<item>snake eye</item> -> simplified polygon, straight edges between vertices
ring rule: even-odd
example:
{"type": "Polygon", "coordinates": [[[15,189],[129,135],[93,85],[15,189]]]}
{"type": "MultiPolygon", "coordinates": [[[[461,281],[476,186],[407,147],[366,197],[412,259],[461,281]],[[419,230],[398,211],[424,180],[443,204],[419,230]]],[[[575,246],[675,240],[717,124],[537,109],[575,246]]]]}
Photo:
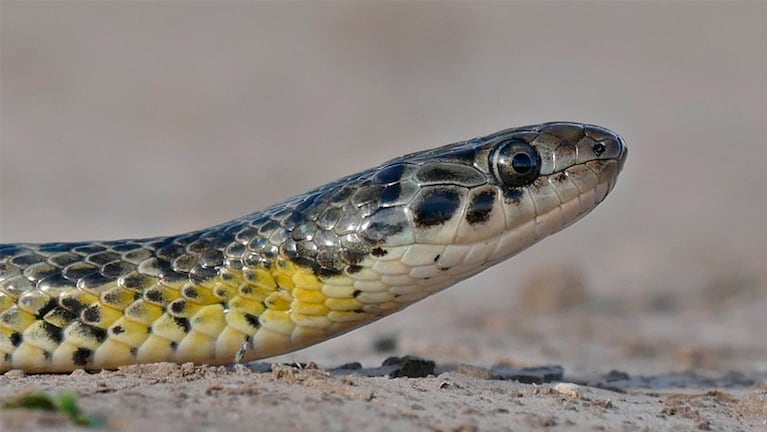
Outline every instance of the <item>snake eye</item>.
{"type": "Polygon", "coordinates": [[[537,178],[540,172],[541,162],[540,157],[534,148],[525,142],[517,139],[501,142],[491,153],[489,158],[490,166],[494,176],[504,185],[514,187],[523,186],[529,184],[537,178]]]}

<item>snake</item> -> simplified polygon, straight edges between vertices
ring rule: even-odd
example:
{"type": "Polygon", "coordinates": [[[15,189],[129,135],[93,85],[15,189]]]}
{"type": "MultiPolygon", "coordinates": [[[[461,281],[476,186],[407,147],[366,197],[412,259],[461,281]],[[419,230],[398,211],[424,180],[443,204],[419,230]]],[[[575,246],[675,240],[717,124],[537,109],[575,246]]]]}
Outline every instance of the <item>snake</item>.
{"type": "Polygon", "coordinates": [[[264,358],[294,351],[342,334],[393,313],[499,263],[586,215],[611,192],[628,154],[622,137],[604,127],[574,122],[551,122],[505,130],[488,135],[398,157],[378,166],[342,178],[246,216],[189,233],[152,238],[101,241],[0,244],[0,372],[17,369],[32,373],[60,373],[80,369],[113,369],[132,364],[167,362],[221,365],[264,358]]]}

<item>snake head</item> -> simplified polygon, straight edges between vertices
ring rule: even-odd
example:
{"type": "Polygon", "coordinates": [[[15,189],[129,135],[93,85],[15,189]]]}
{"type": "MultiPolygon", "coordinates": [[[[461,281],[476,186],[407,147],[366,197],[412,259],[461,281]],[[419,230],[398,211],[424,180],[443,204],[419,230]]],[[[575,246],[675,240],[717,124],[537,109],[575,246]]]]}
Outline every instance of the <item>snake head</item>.
{"type": "Polygon", "coordinates": [[[499,245],[499,252],[505,257],[538,240],[565,227],[586,214],[604,199],[613,186],[626,158],[627,151],[621,136],[601,127],[576,123],[557,122],[505,130],[491,135],[404,156],[379,167],[369,179],[371,185],[379,190],[376,212],[366,219],[364,226],[372,231],[368,237],[383,240],[384,236],[392,244],[466,244],[498,239],[515,243],[514,247],[499,245]]]}
{"type": "Polygon", "coordinates": [[[532,243],[571,224],[589,212],[606,197],[613,188],[627,156],[627,150],[622,138],[613,132],[598,126],[560,122],[504,131],[486,138],[484,145],[489,151],[487,166],[478,164],[484,160],[477,160],[478,169],[493,175],[488,177],[488,183],[501,192],[496,208],[504,210],[505,221],[504,231],[517,231],[514,237],[516,241],[532,243]]]}
{"type": "Polygon", "coordinates": [[[328,275],[351,274],[368,264],[367,260],[389,260],[406,250],[415,260],[404,264],[454,268],[459,260],[469,261],[457,266],[473,273],[515,254],[538,240],[567,226],[586,214],[602,201],[613,187],[627,155],[623,140],[616,134],[601,127],[575,123],[556,122],[517,128],[400,157],[368,170],[346,177],[263,212],[255,222],[247,220],[251,226],[258,225],[263,232],[265,250],[252,246],[254,253],[267,261],[279,250],[291,259],[314,269],[317,274],[328,275]],[[449,251],[457,251],[459,258],[451,259],[449,251]]]}

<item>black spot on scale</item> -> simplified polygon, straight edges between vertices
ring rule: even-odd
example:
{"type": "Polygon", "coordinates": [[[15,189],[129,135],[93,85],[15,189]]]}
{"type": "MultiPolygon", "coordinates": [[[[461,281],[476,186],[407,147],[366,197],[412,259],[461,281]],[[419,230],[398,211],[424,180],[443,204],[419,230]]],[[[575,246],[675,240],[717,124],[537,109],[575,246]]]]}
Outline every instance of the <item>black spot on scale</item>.
{"type": "Polygon", "coordinates": [[[356,250],[348,249],[346,250],[341,250],[339,253],[340,257],[347,263],[351,265],[355,265],[361,262],[365,257],[367,253],[356,250]]]}
{"type": "Polygon", "coordinates": [[[245,319],[250,326],[257,329],[261,327],[261,324],[258,316],[249,313],[245,313],[244,316],[245,319]]]}
{"type": "Polygon", "coordinates": [[[295,211],[287,217],[281,221],[281,226],[288,230],[293,230],[305,220],[303,214],[298,211],[295,211]]]}
{"type": "Polygon", "coordinates": [[[372,249],[371,254],[374,256],[378,257],[382,257],[388,254],[388,251],[380,247],[376,247],[372,249]]]}
{"type": "Polygon", "coordinates": [[[220,304],[226,308],[227,306],[227,302],[230,297],[228,287],[221,285],[214,287],[213,292],[215,297],[221,299],[220,304]]]}
{"type": "Polygon", "coordinates": [[[61,307],[67,311],[74,314],[78,314],[86,306],[77,299],[73,297],[62,297],[59,302],[61,307]]]}
{"type": "Polygon", "coordinates": [[[125,332],[125,329],[120,325],[116,325],[111,328],[111,332],[113,335],[117,335],[121,334],[125,332]]]}
{"type": "MultiPolygon", "coordinates": [[[[290,260],[297,265],[311,270],[316,275],[320,277],[326,277],[337,276],[343,273],[343,268],[341,267],[337,268],[327,267],[320,264],[320,263],[313,259],[298,256],[296,257],[291,257],[290,260]]],[[[355,254],[353,258],[350,254],[349,256],[345,256],[346,259],[351,260],[358,260],[354,262],[358,262],[363,258],[359,258],[355,254]]]]}
{"type": "Polygon", "coordinates": [[[384,206],[392,204],[397,202],[401,195],[401,183],[395,183],[382,188],[384,189],[380,192],[378,200],[380,205],[384,206]]]}
{"type": "Polygon", "coordinates": [[[163,282],[168,283],[184,282],[189,278],[187,273],[171,271],[165,271],[160,275],[163,282]]]}
{"type": "Polygon", "coordinates": [[[22,334],[17,332],[13,332],[10,336],[10,340],[11,344],[15,347],[19,346],[23,340],[22,334]]]}
{"type": "Polygon", "coordinates": [[[97,305],[90,305],[84,309],[81,313],[81,318],[85,323],[92,324],[97,323],[101,321],[101,308],[97,305]]]}
{"type": "Polygon", "coordinates": [[[161,304],[165,302],[165,299],[161,290],[157,289],[149,289],[144,292],[144,298],[149,301],[155,303],[161,304]]]}
{"type": "Polygon", "coordinates": [[[471,148],[460,149],[448,151],[440,154],[441,158],[449,159],[471,163],[475,161],[477,153],[477,149],[469,147],[471,148]]]}
{"type": "Polygon", "coordinates": [[[328,194],[326,198],[329,203],[344,203],[356,192],[356,188],[348,186],[346,186],[337,189],[328,194]]]}
{"type": "Polygon", "coordinates": [[[414,178],[422,184],[456,184],[461,185],[480,184],[484,182],[484,176],[480,174],[477,170],[468,166],[460,164],[427,164],[419,169],[414,178]]]}
{"type": "Polygon", "coordinates": [[[80,322],[76,322],[72,324],[80,324],[74,327],[75,331],[82,337],[88,339],[95,339],[99,343],[103,342],[107,336],[107,331],[104,329],[95,326],[80,322]]]}
{"type": "Polygon", "coordinates": [[[362,294],[363,291],[359,290],[354,290],[353,293],[352,292],[354,298],[356,298],[361,294],[362,294]]]}
{"type": "Polygon", "coordinates": [[[110,247],[113,251],[117,252],[122,253],[141,248],[141,243],[135,243],[129,240],[121,240],[111,243],[110,247]]]}
{"type": "MultiPolygon", "coordinates": [[[[395,235],[401,232],[405,229],[405,223],[400,223],[372,222],[363,230],[362,234],[364,238],[374,243],[382,243],[387,237],[395,235]]],[[[384,209],[385,211],[390,209],[384,209]]]]}
{"type": "Polygon", "coordinates": [[[438,166],[432,166],[428,168],[424,167],[418,173],[418,178],[424,181],[436,183],[441,182],[445,182],[453,180],[455,173],[449,169],[444,167],[438,166]]]}
{"type": "Polygon", "coordinates": [[[187,302],[184,300],[180,300],[180,299],[174,301],[170,303],[169,308],[170,312],[174,315],[177,315],[182,313],[186,310],[187,306],[187,302]]]}
{"type": "MultiPolygon", "coordinates": [[[[120,300],[120,293],[116,290],[111,290],[104,293],[103,296],[104,303],[111,305],[119,304],[120,300]]],[[[140,299],[140,295],[137,291],[132,295],[134,295],[134,300],[140,299]]]]}
{"type": "Polygon", "coordinates": [[[366,187],[360,186],[357,192],[352,198],[352,204],[359,207],[363,206],[366,204],[376,203],[378,199],[384,188],[383,186],[372,186],[366,187]]]}
{"type": "Polygon", "coordinates": [[[293,252],[287,254],[291,260],[293,262],[297,265],[303,267],[313,269],[318,265],[315,260],[299,255],[297,252],[293,251],[293,252]]]}
{"type": "Polygon", "coordinates": [[[455,190],[444,188],[434,188],[425,194],[421,200],[415,204],[414,212],[415,216],[414,220],[417,226],[422,227],[428,227],[443,224],[453,216],[460,205],[460,196],[455,190]]]}
{"type": "Polygon", "coordinates": [[[74,364],[78,366],[82,366],[86,365],[89,361],[92,354],[91,350],[86,348],[80,347],[75,350],[72,356],[72,360],[74,364]]]}
{"type": "Polygon", "coordinates": [[[48,312],[45,316],[41,318],[47,322],[53,322],[66,323],[70,322],[79,318],[79,315],[68,311],[61,307],[55,307],[52,311],[48,312]]]}
{"type": "Polygon", "coordinates": [[[325,267],[319,267],[319,268],[315,270],[315,274],[320,277],[328,277],[337,276],[341,274],[342,274],[342,272],[336,269],[329,268],[325,267]]]}
{"type": "Polygon", "coordinates": [[[183,329],[184,332],[187,333],[191,330],[191,326],[188,319],[187,318],[177,317],[173,317],[173,319],[177,326],[178,326],[183,329]]]}
{"type": "Polygon", "coordinates": [[[58,303],[56,298],[50,298],[50,300],[40,309],[38,311],[36,315],[37,318],[40,319],[44,316],[49,312],[58,306],[58,303]]]}
{"type": "Polygon", "coordinates": [[[506,202],[509,203],[519,204],[524,194],[523,190],[521,188],[509,187],[504,187],[503,190],[503,194],[506,202]]]}
{"type": "MultiPolygon", "coordinates": [[[[185,247],[178,244],[170,243],[156,249],[155,254],[159,261],[170,264],[169,263],[177,257],[183,255],[186,251],[185,247]]],[[[167,269],[171,269],[171,265],[168,265],[167,269]]]]}
{"type": "Polygon", "coordinates": [[[90,255],[86,258],[87,262],[101,266],[111,263],[120,259],[120,255],[119,253],[104,250],[97,252],[90,255]]]}
{"type": "Polygon", "coordinates": [[[466,220],[472,225],[486,222],[489,218],[492,211],[496,195],[496,192],[492,190],[484,191],[474,196],[469,206],[466,216],[466,220]]]}
{"type": "Polygon", "coordinates": [[[198,265],[191,269],[188,275],[190,280],[197,283],[201,284],[217,276],[218,274],[218,269],[214,266],[210,267],[206,267],[207,263],[203,265],[198,265]]]}
{"type": "Polygon", "coordinates": [[[39,263],[45,259],[41,256],[33,253],[26,253],[28,254],[18,255],[11,258],[7,261],[16,266],[21,267],[25,267],[33,265],[39,263]]]}
{"type": "Polygon", "coordinates": [[[152,284],[152,280],[151,277],[141,274],[137,273],[133,273],[123,277],[122,282],[122,286],[126,288],[138,291],[142,290],[143,288],[152,284]]]}
{"type": "Polygon", "coordinates": [[[43,322],[42,329],[45,333],[49,340],[53,341],[56,343],[60,343],[63,339],[63,333],[62,329],[54,325],[47,322],[43,322]]]}
{"type": "Polygon", "coordinates": [[[399,163],[397,164],[391,165],[380,170],[370,179],[373,184],[388,184],[398,182],[404,172],[405,168],[404,164],[399,163]]]}

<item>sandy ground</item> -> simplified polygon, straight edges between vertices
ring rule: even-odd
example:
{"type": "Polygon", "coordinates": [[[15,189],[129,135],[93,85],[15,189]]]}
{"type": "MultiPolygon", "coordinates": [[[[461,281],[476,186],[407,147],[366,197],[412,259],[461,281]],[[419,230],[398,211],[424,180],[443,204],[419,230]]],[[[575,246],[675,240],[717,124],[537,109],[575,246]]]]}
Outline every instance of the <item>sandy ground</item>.
{"type": "MultiPolygon", "coordinates": [[[[86,412],[112,430],[334,430],[767,431],[767,258],[766,245],[767,121],[767,3],[547,3],[349,3],[1,2],[0,12],[0,242],[140,237],[181,232],[231,219],[340,176],[401,154],[520,125],[552,120],[572,120],[599,123],[624,134],[631,152],[618,186],[608,200],[583,221],[511,260],[390,318],[315,347],[245,368],[150,365],[96,373],[26,376],[14,371],[0,377],[0,400],[31,391],[76,391],[86,412]],[[389,378],[397,368],[380,366],[389,356],[416,356],[436,363],[429,376],[389,378]],[[362,370],[335,369],[357,361],[362,370]]],[[[1,409],[0,430],[75,430],[69,420],[53,414],[1,409]]]]}

